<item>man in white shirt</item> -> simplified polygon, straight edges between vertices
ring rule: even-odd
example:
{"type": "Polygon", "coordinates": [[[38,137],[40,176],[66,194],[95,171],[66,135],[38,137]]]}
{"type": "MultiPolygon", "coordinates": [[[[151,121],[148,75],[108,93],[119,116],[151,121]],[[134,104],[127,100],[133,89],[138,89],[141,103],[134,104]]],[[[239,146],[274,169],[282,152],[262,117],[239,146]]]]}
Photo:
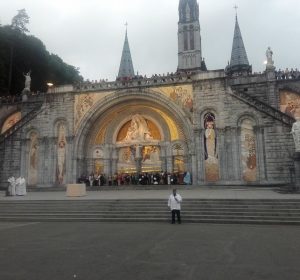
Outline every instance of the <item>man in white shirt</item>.
{"type": "Polygon", "coordinates": [[[176,189],[173,189],[173,193],[169,196],[168,205],[170,208],[172,215],[172,224],[175,224],[175,214],[177,215],[177,219],[179,224],[181,224],[181,219],[180,214],[182,198],[177,192],[176,194],[176,189]]]}

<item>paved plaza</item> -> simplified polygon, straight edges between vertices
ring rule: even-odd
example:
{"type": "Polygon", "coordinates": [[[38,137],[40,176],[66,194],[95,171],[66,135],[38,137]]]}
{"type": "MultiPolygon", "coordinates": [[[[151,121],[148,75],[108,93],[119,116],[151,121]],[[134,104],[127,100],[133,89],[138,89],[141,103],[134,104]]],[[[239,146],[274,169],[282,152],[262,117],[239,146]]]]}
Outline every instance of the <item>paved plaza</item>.
{"type": "Polygon", "coordinates": [[[299,261],[300,257],[300,228],[295,226],[263,226],[186,224],[178,225],[164,224],[96,223],[0,223],[0,240],[0,279],[7,280],[63,280],[67,279],[94,280],[104,279],[115,280],[133,279],[150,280],[158,279],[187,280],[249,280],[267,280],[300,279],[299,261]]]}

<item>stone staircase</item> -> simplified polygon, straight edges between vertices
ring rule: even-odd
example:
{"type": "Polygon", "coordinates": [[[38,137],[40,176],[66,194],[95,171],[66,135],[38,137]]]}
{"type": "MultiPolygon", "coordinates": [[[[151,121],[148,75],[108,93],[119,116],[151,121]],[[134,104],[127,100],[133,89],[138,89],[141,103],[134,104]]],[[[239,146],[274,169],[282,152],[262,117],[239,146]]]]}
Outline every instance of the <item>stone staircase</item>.
{"type": "Polygon", "coordinates": [[[0,144],[4,142],[5,140],[11,136],[25,125],[33,119],[40,113],[45,109],[42,107],[42,103],[38,103],[38,105],[32,110],[18,121],[16,124],[0,135],[0,144]]]}
{"type": "MultiPolygon", "coordinates": [[[[165,223],[170,222],[170,214],[166,204],[166,200],[156,199],[145,199],[127,200],[65,200],[15,201],[0,201],[0,221],[11,222],[152,222],[156,223],[160,222],[165,223]]],[[[290,200],[286,199],[278,200],[252,200],[244,199],[240,200],[232,199],[185,199],[183,203],[182,219],[184,223],[207,223],[230,224],[253,224],[276,225],[300,225],[300,200],[290,200]]]]}
{"type": "Polygon", "coordinates": [[[230,90],[230,94],[240,100],[255,108],[259,111],[265,113],[273,118],[278,120],[283,123],[287,125],[292,126],[295,121],[295,119],[290,116],[263,102],[255,98],[244,92],[239,91],[235,90],[230,90]]]}

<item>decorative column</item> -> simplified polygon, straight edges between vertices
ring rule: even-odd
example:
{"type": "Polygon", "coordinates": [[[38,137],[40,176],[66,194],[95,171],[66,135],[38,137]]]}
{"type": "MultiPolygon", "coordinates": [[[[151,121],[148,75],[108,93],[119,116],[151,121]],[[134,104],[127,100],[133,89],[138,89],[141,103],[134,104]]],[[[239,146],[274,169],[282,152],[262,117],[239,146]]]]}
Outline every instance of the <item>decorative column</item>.
{"type": "Polygon", "coordinates": [[[258,166],[257,170],[258,170],[257,178],[260,182],[264,182],[267,180],[266,163],[265,157],[266,155],[265,147],[264,130],[263,128],[259,127],[255,126],[257,127],[254,127],[254,132],[256,136],[256,147],[257,153],[256,151],[257,158],[257,162],[258,166]]]}
{"type": "Polygon", "coordinates": [[[136,170],[139,175],[142,171],[142,150],[143,146],[139,145],[136,145],[136,153],[135,157],[136,165],[136,170]]]}
{"type": "Polygon", "coordinates": [[[203,156],[203,148],[204,130],[202,129],[195,129],[194,132],[195,146],[194,144],[195,161],[197,162],[193,162],[192,165],[193,171],[192,169],[193,175],[193,184],[198,183],[196,184],[200,184],[205,181],[205,177],[204,162],[205,160],[203,156]]]}
{"type": "Polygon", "coordinates": [[[225,143],[225,129],[217,129],[218,131],[217,137],[218,141],[219,160],[219,169],[220,181],[226,181],[227,177],[226,163],[227,159],[225,143]]]}
{"type": "Polygon", "coordinates": [[[173,164],[172,147],[172,143],[168,142],[166,142],[166,171],[170,173],[174,172],[173,171],[173,164]]]}
{"type": "Polygon", "coordinates": [[[236,181],[241,181],[242,176],[241,169],[241,127],[236,127],[238,128],[233,128],[231,129],[232,135],[232,148],[231,153],[232,151],[233,165],[233,179],[236,181]]]}
{"type": "Polygon", "coordinates": [[[117,173],[117,169],[118,157],[118,150],[117,148],[113,148],[112,155],[112,160],[111,173],[112,175],[116,173],[117,173]]]}

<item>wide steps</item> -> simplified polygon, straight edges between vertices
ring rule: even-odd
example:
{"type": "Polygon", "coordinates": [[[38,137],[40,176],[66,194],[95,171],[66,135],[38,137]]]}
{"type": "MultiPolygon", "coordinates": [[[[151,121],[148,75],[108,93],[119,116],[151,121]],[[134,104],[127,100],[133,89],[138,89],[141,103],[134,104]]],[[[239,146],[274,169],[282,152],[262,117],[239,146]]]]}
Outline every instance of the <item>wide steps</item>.
{"type": "MultiPolygon", "coordinates": [[[[167,207],[167,203],[165,199],[142,199],[132,200],[86,200],[28,201],[0,201],[0,221],[25,222],[23,221],[34,222],[80,222],[84,221],[89,222],[170,222],[170,212],[167,207]]],[[[184,223],[200,223],[265,224],[300,225],[300,200],[261,200],[207,199],[185,199],[182,206],[182,218],[184,223]]]]}

